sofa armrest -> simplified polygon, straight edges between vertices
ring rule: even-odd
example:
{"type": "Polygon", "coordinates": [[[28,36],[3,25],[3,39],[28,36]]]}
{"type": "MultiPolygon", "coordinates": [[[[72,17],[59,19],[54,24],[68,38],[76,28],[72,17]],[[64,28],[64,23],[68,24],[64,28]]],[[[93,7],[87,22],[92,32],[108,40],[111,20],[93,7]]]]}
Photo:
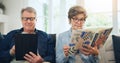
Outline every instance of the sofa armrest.
{"type": "Polygon", "coordinates": [[[114,52],[112,38],[111,34],[106,41],[104,45],[101,49],[100,52],[100,57],[102,58],[100,58],[102,62],[99,63],[115,63],[114,52]]]}

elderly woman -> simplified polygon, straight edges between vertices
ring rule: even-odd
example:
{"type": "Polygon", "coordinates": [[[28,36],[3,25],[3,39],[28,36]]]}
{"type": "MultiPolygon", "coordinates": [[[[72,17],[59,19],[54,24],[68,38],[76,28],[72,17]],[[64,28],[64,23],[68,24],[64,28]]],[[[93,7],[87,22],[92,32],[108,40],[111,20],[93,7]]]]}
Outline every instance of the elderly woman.
{"type": "Polygon", "coordinates": [[[87,48],[82,47],[82,46],[78,48],[78,52],[77,53],[73,55],[69,55],[68,51],[69,51],[70,46],[69,45],[71,42],[71,38],[72,30],[75,30],[82,29],[85,22],[87,16],[86,13],[85,9],[80,6],[74,6],[70,8],[68,14],[69,23],[71,26],[70,30],[64,32],[60,34],[59,35],[57,39],[56,50],[56,63],[98,63],[98,50],[96,46],[92,47],[89,45],[85,45],[87,48]]]}

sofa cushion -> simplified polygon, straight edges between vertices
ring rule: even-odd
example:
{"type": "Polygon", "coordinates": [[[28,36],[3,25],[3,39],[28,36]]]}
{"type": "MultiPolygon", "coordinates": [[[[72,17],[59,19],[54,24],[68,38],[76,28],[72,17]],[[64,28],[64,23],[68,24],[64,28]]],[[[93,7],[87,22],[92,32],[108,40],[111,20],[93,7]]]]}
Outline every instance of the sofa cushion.
{"type": "Polygon", "coordinates": [[[113,47],[112,36],[110,35],[106,41],[104,45],[105,49],[105,51],[113,51],[113,47]]]}
{"type": "Polygon", "coordinates": [[[56,47],[56,34],[48,34],[51,36],[54,43],[54,47],[56,47]]]}
{"type": "Polygon", "coordinates": [[[0,42],[3,38],[3,37],[1,33],[0,34],[0,42]]]}
{"type": "Polygon", "coordinates": [[[112,35],[110,35],[106,41],[104,45],[100,50],[100,54],[99,54],[101,58],[100,57],[100,62],[98,63],[115,63],[114,55],[113,48],[112,35]]]}
{"type": "Polygon", "coordinates": [[[120,36],[112,35],[113,43],[114,52],[116,63],[120,63],[120,36]]]}

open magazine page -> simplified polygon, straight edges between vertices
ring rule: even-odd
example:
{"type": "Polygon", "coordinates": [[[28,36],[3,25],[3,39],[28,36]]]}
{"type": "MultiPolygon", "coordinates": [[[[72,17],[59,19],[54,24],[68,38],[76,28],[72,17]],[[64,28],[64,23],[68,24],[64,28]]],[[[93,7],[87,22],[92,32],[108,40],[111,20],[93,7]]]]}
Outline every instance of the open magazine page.
{"type": "Polygon", "coordinates": [[[74,54],[72,53],[78,52],[76,51],[80,48],[78,47],[82,47],[83,42],[85,44],[91,44],[93,40],[94,35],[95,33],[89,30],[72,30],[71,42],[69,46],[70,46],[69,53],[70,54],[74,54]]]}
{"type": "Polygon", "coordinates": [[[100,45],[104,45],[104,44],[107,39],[109,35],[112,30],[112,26],[111,28],[103,28],[89,29],[77,30],[73,30],[72,32],[71,41],[72,45],[70,44],[69,54],[73,54],[73,53],[77,52],[78,48],[82,46],[84,44],[88,44],[92,46],[92,47],[96,44],[99,48],[100,45]]]}
{"type": "Polygon", "coordinates": [[[98,37],[96,38],[97,37],[93,37],[97,39],[95,39],[94,39],[91,45],[92,46],[94,46],[96,44],[99,48],[102,44],[103,46],[109,36],[112,30],[112,28],[102,28],[104,29],[101,28],[97,34],[98,34],[98,37]],[[101,40],[102,40],[102,41],[101,42],[101,40]]]}
{"type": "Polygon", "coordinates": [[[73,53],[77,52],[78,47],[81,46],[82,43],[79,43],[79,41],[82,30],[73,30],[71,31],[75,33],[72,33],[71,39],[71,43],[69,44],[70,48],[69,50],[69,54],[75,54],[73,53]]]}

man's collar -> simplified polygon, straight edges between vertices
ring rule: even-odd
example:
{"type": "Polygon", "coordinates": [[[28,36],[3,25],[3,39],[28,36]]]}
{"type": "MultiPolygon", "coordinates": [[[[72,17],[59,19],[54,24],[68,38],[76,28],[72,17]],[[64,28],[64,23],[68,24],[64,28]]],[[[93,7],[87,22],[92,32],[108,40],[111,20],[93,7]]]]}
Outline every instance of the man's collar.
{"type": "MultiPolygon", "coordinates": [[[[23,32],[23,28],[22,28],[17,31],[19,32],[23,32]]],[[[39,31],[35,28],[34,32],[37,33],[39,31]]]]}

